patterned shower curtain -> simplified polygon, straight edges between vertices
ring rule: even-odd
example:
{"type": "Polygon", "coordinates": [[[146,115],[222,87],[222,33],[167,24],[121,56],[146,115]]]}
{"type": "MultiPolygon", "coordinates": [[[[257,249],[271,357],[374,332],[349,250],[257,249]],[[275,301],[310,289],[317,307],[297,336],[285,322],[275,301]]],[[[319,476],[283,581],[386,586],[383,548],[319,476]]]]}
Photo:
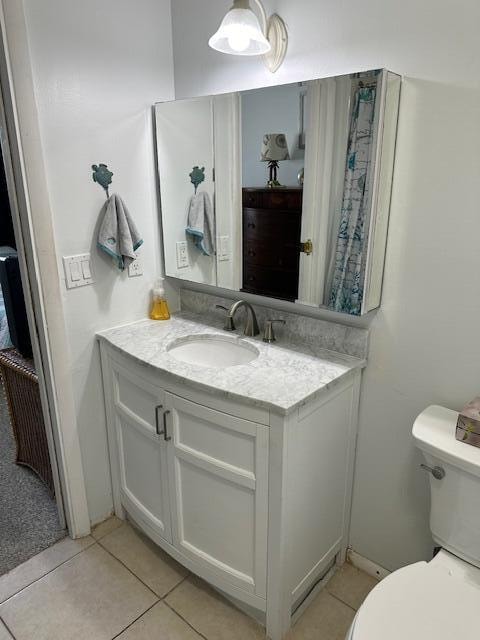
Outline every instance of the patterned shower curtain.
{"type": "Polygon", "coordinates": [[[359,87],[354,96],[350,125],[343,198],[335,256],[334,270],[329,300],[329,307],[337,311],[360,315],[363,296],[363,285],[366,251],[366,234],[368,229],[370,193],[369,172],[373,143],[376,87],[359,87]]]}

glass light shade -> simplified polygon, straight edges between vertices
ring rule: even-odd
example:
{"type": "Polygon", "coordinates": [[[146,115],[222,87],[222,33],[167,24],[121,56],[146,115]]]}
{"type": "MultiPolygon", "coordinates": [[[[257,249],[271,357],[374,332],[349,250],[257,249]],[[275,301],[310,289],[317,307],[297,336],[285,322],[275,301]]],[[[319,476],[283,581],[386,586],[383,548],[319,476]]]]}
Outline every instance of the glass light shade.
{"type": "Polygon", "coordinates": [[[209,46],[216,50],[227,54],[248,56],[261,55],[270,51],[271,45],[265,37],[260,26],[258,19],[251,9],[247,8],[232,8],[225,16],[218,30],[209,40],[209,46]]]}

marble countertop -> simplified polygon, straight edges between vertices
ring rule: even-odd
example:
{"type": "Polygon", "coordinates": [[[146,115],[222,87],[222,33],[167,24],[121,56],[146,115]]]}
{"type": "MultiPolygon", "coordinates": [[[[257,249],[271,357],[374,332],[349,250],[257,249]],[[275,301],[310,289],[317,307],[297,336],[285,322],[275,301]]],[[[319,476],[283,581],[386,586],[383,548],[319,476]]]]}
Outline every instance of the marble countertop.
{"type": "Polygon", "coordinates": [[[357,369],[365,366],[366,360],[316,347],[315,341],[295,341],[281,339],[271,344],[264,343],[260,337],[248,338],[237,332],[233,333],[223,331],[221,318],[217,322],[189,313],[183,312],[173,315],[169,321],[144,320],[97,333],[97,338],[104,341],[116,350],[133,358],[136,362],[157,370],[176,381],[187,382],[194,388],[216,393],[286,415],[321,394],[357,369]],[[245,364],[222,368],[217,368],[188,364],[178,360],[167,351],[173,341],[186,336],[216,334],[230,337],[234,336],[253,345],[260,352],[257,358],[245,364]]]}

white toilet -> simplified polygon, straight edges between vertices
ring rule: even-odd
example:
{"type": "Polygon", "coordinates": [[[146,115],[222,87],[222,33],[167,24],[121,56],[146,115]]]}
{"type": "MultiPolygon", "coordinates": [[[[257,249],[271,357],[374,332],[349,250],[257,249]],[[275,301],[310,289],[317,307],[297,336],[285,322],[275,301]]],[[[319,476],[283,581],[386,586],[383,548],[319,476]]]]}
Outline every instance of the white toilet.
{"type": "Polygon", "coordinates": [[[346,640],[480,640],[480,449],[455,440],[457,413],[439,406],[431,406],[418,416],[413,426],[413,436],[425,459],[424,467],[430,476],[431,501],[430,524],[434,540],[441,549],[430,562],[418,562],[396,571],[377,585],[361,605],[346,640]]]}

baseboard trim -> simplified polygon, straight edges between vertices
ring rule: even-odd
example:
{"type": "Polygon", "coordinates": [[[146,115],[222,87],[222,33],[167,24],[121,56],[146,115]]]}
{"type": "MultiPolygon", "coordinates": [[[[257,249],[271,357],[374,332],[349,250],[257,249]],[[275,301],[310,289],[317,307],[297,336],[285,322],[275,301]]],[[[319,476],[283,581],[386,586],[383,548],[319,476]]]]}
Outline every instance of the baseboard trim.
{"type": "Polygon", "coordinates": [[[380,580],[388,576],[391,572],[379,565],[361,555],[352,549],[350,547],[347,551],[347,560],[354,566],[368,574],[380,580]]]}

